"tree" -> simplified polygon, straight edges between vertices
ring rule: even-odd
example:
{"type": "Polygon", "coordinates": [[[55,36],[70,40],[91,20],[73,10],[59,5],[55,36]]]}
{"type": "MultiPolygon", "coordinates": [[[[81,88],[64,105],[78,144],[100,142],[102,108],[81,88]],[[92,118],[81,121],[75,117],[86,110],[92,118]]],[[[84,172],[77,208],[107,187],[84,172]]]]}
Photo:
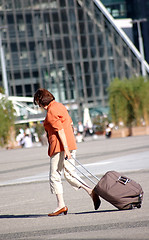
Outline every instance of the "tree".
{"type": "Polygon", "coordinates": [[[3,145],[7,144],[9,138],[11,133],[10,130],[10,128],[14,125],[15,115],[15,110],[14,110],[12,102],[7,99],[8,98],[2,97],[0,100],[0,146],[5,146],[3,145]]]}
{"type": "Polygon", "coordinates": [[[147,126],[149,126],[149,81],[148,81],[144,82],[144,83],[140,89],[140,97],[142,101],[141,102],[141,112],[144,120],[147,126]]]}
{"type": "Polygon", "coordinates": [[[109,94],[109,102],[111,115],[112,119],[115,124],[119,125],[120,121],[122,121],[123,122],[125,126],[131,127],[132,125],[133,124],[137,126],[141,125],[141,119],[145,120],[146,125],[149,125],[149,82],[145,82],[143,77],[133,77],[129,79],[124,78],[126,79],[121,80],[117,78],[112,82],[111,83],[108,90],[109,94]]]}
{"type": "Polygon", "coordinates": [[[116,78],[110,85],[108,91],[109,89],[109,99],[110,111],[112,119],[112,120],[116,125],[120,125],[118,124],[123,121],[124,125],[128,125],[133,121],[134,117],[134,113],[130,103],[129,95],[127,94],[128,90],[128,87],[125,81],[121,81],[120,79],[116,78]]]}

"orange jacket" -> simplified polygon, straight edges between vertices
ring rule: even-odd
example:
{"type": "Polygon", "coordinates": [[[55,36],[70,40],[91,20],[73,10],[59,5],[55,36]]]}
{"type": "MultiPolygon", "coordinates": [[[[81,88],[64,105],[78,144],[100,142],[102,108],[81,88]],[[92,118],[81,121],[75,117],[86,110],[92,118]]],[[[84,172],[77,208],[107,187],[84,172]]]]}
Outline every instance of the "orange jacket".
{"type": "Polygon", "coordinates": [[[69,150],[74,150],[77,148],[75,138],[72,127],[72,120],[68,113],[68,112],[65,106],[62,104],[53,100],[49,105],[47,110],[47,114],[45,119],[44,122],[44,127],[47,134],[49,144],[48,155],[51,156],[56,153],[59,152],[64,151],[63,145],[62,144],[59,138],[58,133],[59,130],[64,129],[68,145],[69,150]]]}

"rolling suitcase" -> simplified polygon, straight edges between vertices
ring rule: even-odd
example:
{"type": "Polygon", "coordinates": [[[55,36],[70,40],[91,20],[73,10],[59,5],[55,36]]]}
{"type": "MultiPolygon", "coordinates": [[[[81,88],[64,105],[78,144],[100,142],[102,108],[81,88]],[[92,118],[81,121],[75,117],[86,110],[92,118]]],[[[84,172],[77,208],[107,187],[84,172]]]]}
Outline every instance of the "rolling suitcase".
{"type": "MultiPolygon", "coordinates": [[[[102,197],[104,199],[113,205],[117,208],[121,210],[125,210],[135,208],[140,208],[142,203],[143,197],[143,191],[141,186],[133,180],[127,177],[122,175],[118,172],[114,171],[109,171],[100,179],[99,179],[93,174],[89,171],[76,159],[74,159],[82,168],[98,181],[98,183],[97,183],[81,171],[74,164],[74,166],[77,170],[94,184],[95,184],[94,190],[98,196],[102,197]]],[[[68,161],[73,165],[69,160],[68,161]]]]}
{"type": "Polygon", "coordinates": [[[127,177],[122,175],[119,173],[115,171],[109,171],[102,177],[95,187],[94,190],[98,195],[119,209],[130,209],[134,208],[136,207],[140,209],[143,198],[143,191],[141,186],[133,180],[127,177]]]}

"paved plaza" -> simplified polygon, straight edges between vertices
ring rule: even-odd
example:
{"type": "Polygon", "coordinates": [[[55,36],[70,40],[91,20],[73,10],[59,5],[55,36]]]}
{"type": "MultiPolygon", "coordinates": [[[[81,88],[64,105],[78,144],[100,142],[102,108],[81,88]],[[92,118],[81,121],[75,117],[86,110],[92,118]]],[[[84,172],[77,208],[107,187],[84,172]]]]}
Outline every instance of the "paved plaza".
{"type": "MultiPolygon", "coordinates": [[[[124,239],[149,240],[149,207],[148,209],[149,197],[149,136],[143,136],[111,139],[107,139],[103,136],[96,138],[91,137],[84,140],[86,142],[78,143],[77,158],[86,168],[95,174],[100,178],[106,171],[112,170],[116,170],[124,174],[140,183],[144,191],[144,196],[142,208],[128,211],[120,211],[103,199],[100,208],[94,212],[93,204],[89,196],[82,190],[75,191],[63,178],[64,194],[65,200],[69,210],[67,216],[48,217],[47,213],[51,212],[56,206],[55,196],[50,193],[48,180],[49,164],[49,158],[47,155],[47,146],[41,147],[35,146],[29,149],[0,150],[0,229],[0,240],[18,239],[19,240],[33,239],[37,240],[40,239],[44,240],[49,239],[101,239],[106,240],[111,239],[115,240],[124,239]]],[[[87,180],[87,184],[93,185],[87,180]]]]}

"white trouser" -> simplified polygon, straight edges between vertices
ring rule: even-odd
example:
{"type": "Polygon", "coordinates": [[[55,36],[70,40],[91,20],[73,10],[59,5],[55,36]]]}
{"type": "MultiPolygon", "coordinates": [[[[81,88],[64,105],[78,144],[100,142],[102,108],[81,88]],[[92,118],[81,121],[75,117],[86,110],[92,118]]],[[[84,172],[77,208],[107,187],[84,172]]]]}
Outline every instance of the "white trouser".
{"type": "MultiPolygon", "coordinates": [[[[62,171],[64,172],[64,176],[65,178],[72,186],[74,188],[77,190],[82,185],[81,182],[85,184],[85,182],[79,177],[75,171],[75,167],[72,165],[76,165],[75,164],[75,160],[73,158],[69,159],[73,164],[70,163],[66,160],[64,160],[64,152],[60,152],[55,154],[50,158],[50,167],[49,180],[52,194],[53,193],[58,194],[62,194],[63,192],[63,188],[61,179],[62,171]],[[80,179],[81,183],[80,181],[76,179],[80,179]]],[[[74,151],[71,151],[71,155],[75,158],[76,150],[72,150],[74,151]]]]}

